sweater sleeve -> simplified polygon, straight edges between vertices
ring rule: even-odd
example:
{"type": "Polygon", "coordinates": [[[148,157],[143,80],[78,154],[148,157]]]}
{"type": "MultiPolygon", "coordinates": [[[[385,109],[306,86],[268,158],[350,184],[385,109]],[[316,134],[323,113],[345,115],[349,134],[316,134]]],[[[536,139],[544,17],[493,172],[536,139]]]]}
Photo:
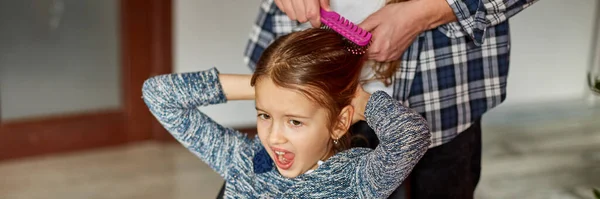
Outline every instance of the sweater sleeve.
{"type": "Polygon", "coordinates": [[[213,104],[226,103],[226,98],[218,77],[219,71],[213,68],[205,71],[189,73],[160,75],[151,78],[145,81],[142,88],[144,100],[151,112],[164,127],[168,131],[184,146],[226,179],[228,179],[228,167],[233,164],[242,164],[246,162],[238,158],[241,151],[251,150],[252,140],[245,135],[233,129],[225,127],[217,123],[199,110],[200,107],[213,104]]]}
{"type": "Polygon", "coordinates": [[[382,91],[377,91],[371,95],[366,107],[365,114],[367,122],[375,131],[380,141],[376,149],[359,159],[358,167],[356,169],[355,181],[358,185],[357,193],[361,194],[359,198],[386,198],[400,185],[427,150],[430,144],[430,134],[427,123],[424,118],[414,111],[405,107],[386,93],[382,91]]]}

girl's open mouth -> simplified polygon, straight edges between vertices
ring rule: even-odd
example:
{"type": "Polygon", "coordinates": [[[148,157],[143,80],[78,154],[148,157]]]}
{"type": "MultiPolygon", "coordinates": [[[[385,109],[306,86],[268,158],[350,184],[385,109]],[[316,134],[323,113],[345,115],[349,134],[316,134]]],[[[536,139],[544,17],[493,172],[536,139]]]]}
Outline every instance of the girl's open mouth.
{"type": "Polygon", "coordinates": [[[278,148],[272,148],[273,152],[274,150],[275,155],[274,159],[277,166],[278,167],[284,170],[290,169],[294,162],[294,160],[295,154],[286,150],[278,148]]]}

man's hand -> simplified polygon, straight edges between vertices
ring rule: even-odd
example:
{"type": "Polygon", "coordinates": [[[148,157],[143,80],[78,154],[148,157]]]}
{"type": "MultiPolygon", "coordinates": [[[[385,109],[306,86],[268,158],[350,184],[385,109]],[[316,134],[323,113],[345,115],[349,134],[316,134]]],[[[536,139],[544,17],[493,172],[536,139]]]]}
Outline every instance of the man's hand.
{"type": "Polygon", "coordinates": [[[456,18],[452,10],[445,0],[414,0],[404,2],[389,4],[371,15],[358,26],[370,32],[373,34],[371,45],[368,50],[369,59],[375,60],[381,62],[385,62],[398,60],[403,53],[422,32],[452,21],[456,21],[456,18]]]}
{"type": "Polygon", "coordinates": [[[320,7],[330,12],[330,5],[329,0],[274,0],[278,8],[284,12],[290,19],[300,21],[298,22],[303,23],[309,21],[313,27],[320,27],[321,23],[320,18],[320,7]]]}

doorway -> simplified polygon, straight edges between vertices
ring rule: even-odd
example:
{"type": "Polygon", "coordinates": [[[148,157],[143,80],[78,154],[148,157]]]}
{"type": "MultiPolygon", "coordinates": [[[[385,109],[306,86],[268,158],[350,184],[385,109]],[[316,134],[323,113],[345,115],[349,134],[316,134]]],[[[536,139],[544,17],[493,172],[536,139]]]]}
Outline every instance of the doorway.
{"type": "Polygon", "coordinates": [[[158,74],[170,73],[172,66],[172,0],[22,0],[18,1],[0,1],[0,161],[17,158],[109,146],[146,140],[167,140],[171,138],[152,117],[141,98],[141,87],[145,79],[158,74]]]}

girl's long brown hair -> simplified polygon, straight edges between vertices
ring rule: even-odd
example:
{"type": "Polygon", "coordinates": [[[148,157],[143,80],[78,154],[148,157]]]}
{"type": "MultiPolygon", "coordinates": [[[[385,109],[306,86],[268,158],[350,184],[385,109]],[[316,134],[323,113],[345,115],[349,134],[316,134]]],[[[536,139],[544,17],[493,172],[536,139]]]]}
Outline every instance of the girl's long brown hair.
{"type": "MultiPolygon", "coordinates": [[[[269,78],[277,85],[281,87],[293,89],[298,91],[328,110],[329,122],[328,126],[330,131],[337,128],[339,124],[338,116],[344,107],[350,105],[359,84],[359,76],[365,59],[365,55],[355,55],[346,50],[347,44],[339,34],[332,31],[315,28],[297,32],[280,37],[265,50],[259,60],[251,81],[252,86],[262,79],[269,78]]],[[[346,134],[338,139],[338,145],[334,145],[334,151],[341,151],[350,147],[350,135],[346,134]]]]}
{"type": "MultiPolygon", "coordinates": [[[[315,28],[292,33],[278,38],[265,50],[259,59],[250,84],[254,87],[259,79],[269,78],[278,86],[297,90],[309,98],[328,110],[330,132],[340,124],[337,118],[343,108],[351,103],[360,82],[359,77],[367,56],[351,54],[347,49],[349,44],[338,34],[332,31],[315,28]]],[[[374,63],[372,66],[376,74],[376,78],[383,81],[387,85],[391,84],[391,79],[399,64],[400,60],[382,63],[374,63]]],[[[347,133],[339,139],[339,144],[334,146],[334,150],[338,152],[350,148],[351,134],[347,133]]],[[[407,0],[389,0],[387,4],[402,2],[407,0]]],[[[357,137],[357,139],[368,141],[357,137]]]]}

